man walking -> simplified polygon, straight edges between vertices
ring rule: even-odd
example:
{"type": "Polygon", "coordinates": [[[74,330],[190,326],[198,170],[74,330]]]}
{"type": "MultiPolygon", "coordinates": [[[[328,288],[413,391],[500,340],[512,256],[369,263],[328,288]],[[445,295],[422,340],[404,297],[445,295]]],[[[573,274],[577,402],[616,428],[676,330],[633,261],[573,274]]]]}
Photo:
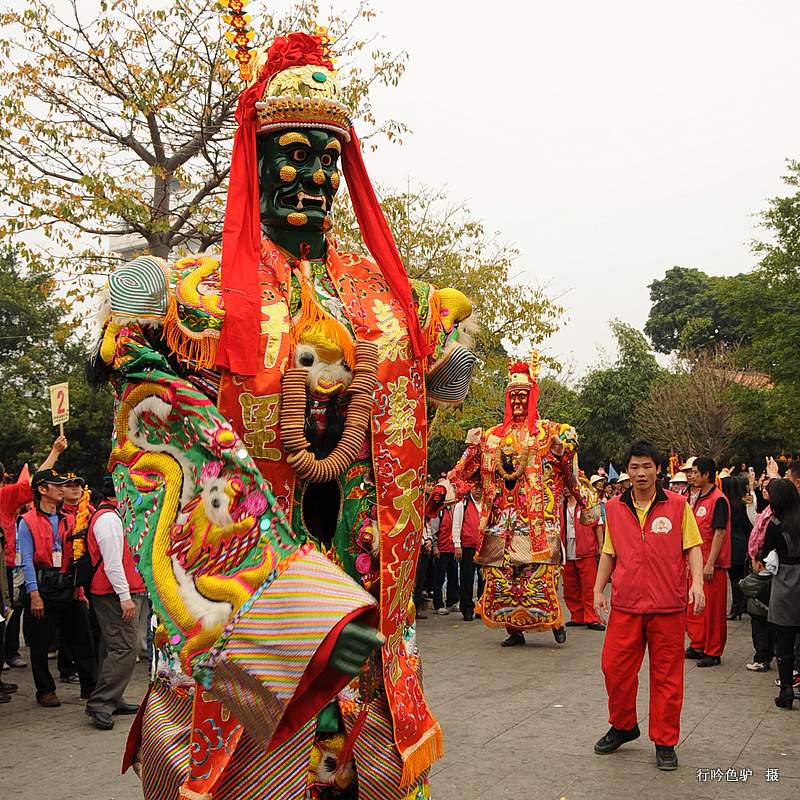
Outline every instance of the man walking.
{"type": "Polygon", "coordinates": [[[716,465],[713,459],[699,456],[693,463],[692,483],[697,494],[692,501],[692,508],[702,537],[703,575],[705,586],[706,606],[702,614],[687,616],[687,627],[690,643],[684,654],[687,659],[696,659],[700,668],[712,667],[720,664],[727,637],[727,572],[731,562],[731,524],[729,500],[716,486],[716,465]]]}
{"type": "Polygon", "coordinates": [[[96,567],[90,586],[91,601],[101,631],[100,664],[97,684],[87,703],[86,712],[98,729],[109,730],[115,726],[111,714],[135,714],[138,710],[138,705],[126,703],[123,698],[124,692],[132,676],[136,661],[138,619],[145,602],[145,586],[134,565],[132,553],[125,537],[122,522],[117,510],[115,489],[110,475],[103,482],[103,500],[90,521],[87,539],[87,545],[93,567],[96,567]]]}
{"type": "Polygon", "coordinates": [[[640,736],[636,708],[638,674],[647,647],[650,667],[649,735],[656,747],[656,765],[663,770],[674,770],[679,764],[674,748],[679,739],[683,689],[683,647],[687,597],[686,562],[692,577],[688,598],[695,614],[704,608],[702,540],[693,515],[684,498],[655,485],[661,456],[657,448],[647,441],[637,441],[627,451],[624,464],[633,484],[630,490],[607,502],[605,539],[594,589],[594,605],[598,613],[608,613],[609,607],[604,591],[607,582],[612,581],[611,608],[602,655],[602,665],[608,697],[610,730],[593,746],[596,754],[608,754],[640,736]]]}

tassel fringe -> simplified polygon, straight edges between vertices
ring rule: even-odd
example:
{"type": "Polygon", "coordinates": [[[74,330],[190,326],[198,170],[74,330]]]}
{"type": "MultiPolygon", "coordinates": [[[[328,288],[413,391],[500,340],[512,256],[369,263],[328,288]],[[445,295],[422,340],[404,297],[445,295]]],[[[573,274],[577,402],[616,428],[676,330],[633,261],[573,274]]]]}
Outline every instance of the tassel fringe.
{"type": "Polygon", "coordinates": [[[400,785],[405,786],[411,784],[416,780],[437,760],[443,757],[444,749],[442,732],[438,723],[431,730],[428,738],[418,746],[408,757],[403,759],[403,770],[400,785]]]}
{"type": "Polygon", "coordinates": [[[181,326],[178,311],[176,298],[172,296],[169,302],[166,316],[164,321],[162,338],[166,341],[172,353],[195,362],[201,368],[212,369],[216,362],[218,338],[214,336],[193,336],[181,326]]]}
{"type": "Polygon", "coordinates": [[[324,311],[316,300],[308,279],[303,278],[301,282],[301,317],[299,322],[293,326],[291,333],[293,352],[305,333],[313,331],[336,343],[342,353],[343,359],[351,368],[355,368],[355,349],[353,341],[349,333],[343,325],[324,311]]]}

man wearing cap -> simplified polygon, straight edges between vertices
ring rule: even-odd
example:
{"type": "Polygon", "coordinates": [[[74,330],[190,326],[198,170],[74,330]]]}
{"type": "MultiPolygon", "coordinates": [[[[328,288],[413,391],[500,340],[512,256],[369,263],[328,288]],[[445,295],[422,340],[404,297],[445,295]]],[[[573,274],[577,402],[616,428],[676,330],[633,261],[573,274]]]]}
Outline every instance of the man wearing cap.
{"type": "Polygon", "coordinates": [[[680,470],[673,475],[670,481],[670,490],[679,494],[685,495],[688,486],[688,482],[686,474],[680,470]]]}
{"type": "Polygon", "coordinates": [[[101,632],[100,667],[96,686],[86,705],[86,712],[98,729],[109,730],[114,727],[113,714],[132,714],[138,712],[138,705],[126,703],[123,696],[134,670],[136,661],[138,619],[145,602],[145,585],[135,566],[131,550],[125,538],[122,522],[117,509],[116,493],[111,475],[104,479],[102,489],[103,501],[93,515],[89,524],[87,543],[92,565],[96,567],[89,589],[93,606],[101,632]]]}
{"type": "Polygon", "coordinates": [[[55,692],[55,684],[48,668],[48,646],[58,626],[62,627],[69,643],[76,663],[80,680],[82,698],[88,698],[95,684],[96,674],[88,622],[80,601],[76,599],[72,575],[68,573],[69,559],[64,555],[69,522],[58,509],[63,499],[63,485],[65,481],[54,469],[38,470],[32,481],[35,508],[23,515],[17,529],[27,596],[23,620],[23,631],[30,648],[32,672],[36,689],[37,702],[44,707],[55,707],[61,704],[55,692]]]}
{"type": "Polygon", "coordinates": [[[692,481],[696,493],[691,504],[702,537],[703,575],[705,583],[706,607],[700,615],[687,617],[687,627],[690,643],[685,652],[685,658],[698,660],[698,667],[713,667],[720,664],[727,637],[727,572],[731,562],[731,518],[728,498],[716,485],[716,462],[707,456],[694,459],[692,481]]]}
{"type": "Polygon", "coordinates": [[[620,495],[625,493],[631,486],[631,481],[627,473],[624,472],[619,475],[618,480],[616,486],[617,493],[620,495]]]}
{"type": "Polygon", "coordinates": [[[605,515],[606,495],[607,479],[605,475],[597,474],[593,474],[590,479],[590,484],[596,493],[600,504],[601,514],[601,523],[605,526],[605,515]]]}
{"type": "Polygon", "coordinates": [[[439,481],[439,485],[445,489],[445,496],[443,506],[431,523],[431,529],[433,533],[434,579],[433,603],[436,614],[445,615],[458,607],[460,593],[458,564],[456,560],[456,550],[453,527],[453,516],[456,499],[454,488],[446,478],[439,481]],[[446,600],[442,597],[445,580],[447,584],[446,600]]]}
{"type": "Polygon", "coordinates": [[[691,505],[699,494],[698,490],[695,489],[693,483],[695,464],[697,457],[692,456],[680,467],[685,476],[687,481],[687,486],[685,492],[688,501],[691,505]]]}

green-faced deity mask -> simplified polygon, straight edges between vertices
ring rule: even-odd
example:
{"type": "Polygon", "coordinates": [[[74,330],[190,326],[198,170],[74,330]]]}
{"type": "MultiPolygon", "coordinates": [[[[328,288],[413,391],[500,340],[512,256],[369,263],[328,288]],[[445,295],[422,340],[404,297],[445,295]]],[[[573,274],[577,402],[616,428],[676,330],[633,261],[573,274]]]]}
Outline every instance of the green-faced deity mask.
{"type": "Polygon", "coordinates": [[[340,142],[333,133],[320,129],[289,129],[259,135],[257,143],[261,222],[273,240],[294,252],[297,241],[304,241],[311,245],[312,251],[319,249],[313,245],[322,243],[324,232],[330,228],[329,214],[340,183],[338,162],[341,152],[340,142]]]}

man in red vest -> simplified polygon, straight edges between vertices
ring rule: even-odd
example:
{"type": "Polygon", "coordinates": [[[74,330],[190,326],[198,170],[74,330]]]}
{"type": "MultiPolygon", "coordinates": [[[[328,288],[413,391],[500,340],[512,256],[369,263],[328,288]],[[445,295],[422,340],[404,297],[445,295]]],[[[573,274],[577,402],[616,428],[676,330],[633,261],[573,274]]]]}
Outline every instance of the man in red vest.
{"type": "Polygon", "coordinates": [[[573,495],[569,495],[563,500],[561,524],[562,541],[566,555],[563,576],[563,592],[565,602],[570,612],[570,620],[566,623],[567,627],[585,627],[591,630],[604,631],[605,627],[594,609],[593,596],[593,589],[597,574],[597,556],[603,544],[603,525],[600,519],[593,525],[581,524],[581,509],[573,495]]]}
{"type": "Polygon", "coordinates": [[[436,614],[445,615],[458,607],[459,595],[458,565],[455,559],[455,548],[453,538],[453,508],[455,504],[455,491],[449,482],[444,479],[439,483],[445,487],[446,495],[443,508],[430,524],[433,534],[434,580],[433,603],[436,614]],[[446,600],[443,600],[443,588],[446,580],[447,585],[446,592],[446,600]]]}
{"type": "Polygon", "coordinates": [[[610,730],[593,746],[597,754],[608,754],[640,736],[636,710],[638,675],[646,647],[649,655],[650,679],[649,735],[655,745],[657,768],[670,771],[679,765],[674,748],[678,742],[683,694],[683,643],[686,620],[687,586],[686,576],[687,560],[692,579],[688,591],[693,613],[700,613],[705,605],[700,532],[684,497],[656,486],[660,452],[646,440],[632,444],[625,456],[625,467],[633,486],[622,495],[611,499],[607,504],[605,539],[594,589],[594,605],[599,614],[608,613],[609,605],[603,591],[610,578],[612,583],[611,608],[602,656],[602,665],[608,696],[610,730]]]}
{"type": "Polygon", "coordinates": [[[699,667],[712,667],[720,664],[727,637],[727,572],[731,562],[731,525],[729,501],[716,485],[716,465],[713,459],[699,456],[693,463],[692,483],[696,493],[691,502],[694,513],[702,538],[703,574],[705,585],[706,607],[702,614],[687,616],[687,627],[690,643],[684,654],[687,659],[696,659],[699,667]]]}
{"type": "Polygon", "coordinates": [[[114,484],[110,474],[103,481],[103,501],[92,516],[87,535],[87,548],[95,571],[90,584],[91,601],[102,634],[99,673],[96,686],[87,703],[86,712],[98,729],[109,730],[114,727],[113,714],[135,714],[138,710],[138,705],[126,703],[123,696],[134,670],[136,661],[138,620],[145,601],[145,586],[136,568],[117,508],[114,484]]]}
{"type": "MultiPolygon", "coordinates": [[[[459,607],[465,621],[473,621],[475,608],[474,597],[475,565],[473,560],[480,543],[480,516],[482,507],[483,489],[481,482],[476,482],[464,498],[455,505],[453,512],[452,534],[455,558],[459,565],[460,603],[459,607]]],[[[479,595],[483,592],[479,576],[479,595]]]]}
{"type": "Polygon", "coordinates": [[[58,627],[63,629],[77,667],[81,686],[81,698],[88,698],[96,681],[95,663],[87,616],[77,596],[65,551],[68,522],[58,509],[63,497],[62,485],[65,480],[52,469],[37,471],[32,480],[35,508],[21,516],[17,530],[27,596],[23,620],[23,632],[30,648],[31,666],[35,685],[37,702],[44,707],[55,707],[61,704],[55,692],[55,684],[48,668],[48,647],[58,627]]]}

